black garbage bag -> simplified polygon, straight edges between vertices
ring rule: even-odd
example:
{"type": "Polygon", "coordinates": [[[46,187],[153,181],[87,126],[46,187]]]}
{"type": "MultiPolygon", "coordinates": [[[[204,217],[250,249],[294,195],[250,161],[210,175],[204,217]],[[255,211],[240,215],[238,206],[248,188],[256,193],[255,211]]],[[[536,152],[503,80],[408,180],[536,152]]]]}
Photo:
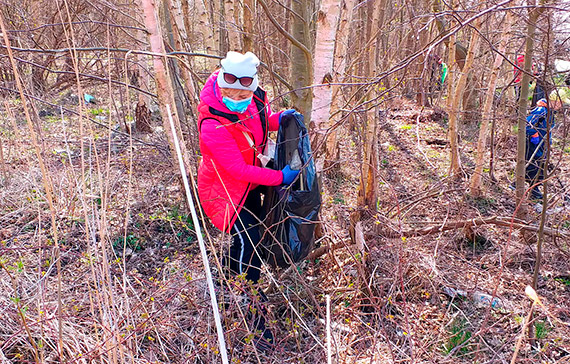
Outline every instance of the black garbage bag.
{"type": "Polygon", "coordinates": [[[292,169],[301,169],[300,174],[290,187],[278,186],[270,187],[263,203],[266,217],[265,222],[266,230],[262,244],[265,250],[265,256],[266,262],[274,267],[284,268],[305,258],[315,248],[314,233],[321,204],[321,194],[307,130],[304,124],[303,114],[296,113],[282,116],[278,133],[273,168],[279,171],[289,164],[292,169]]]}

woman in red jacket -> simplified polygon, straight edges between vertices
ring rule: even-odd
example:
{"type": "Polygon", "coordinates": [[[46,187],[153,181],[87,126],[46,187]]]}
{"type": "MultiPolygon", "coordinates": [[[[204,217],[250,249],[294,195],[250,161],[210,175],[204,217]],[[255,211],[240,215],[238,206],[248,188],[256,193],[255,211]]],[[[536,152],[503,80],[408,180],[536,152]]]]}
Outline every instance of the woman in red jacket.
{"type": "MultiPolygon", "coordinates": [[[[198,130],[202,157],[198,172],[198,191],[202,207],[215,226],[221,230],[232,234],[232,243],[225,263],[232,274],[245,274],[245,278],[255,283],[259,280],[261,263],[256,247],[260,240],[261,193],[257,186],[276,186],[281,184],[290,185],[300,172],[291,170],[288,165],[281,171],[264,168],[261,158],[266,147],[269,131],[278,130],[281,114],[295,112],[291,110],[272,114],[265,92],[258,85],[257,68],[261,62],[251,51],[244,54],[229,51],[221,63],[221,68],[213,73],[208,79],[200,95],[198,130]]],[[[266,339],[272,340],[272,336],[262,323],[256,322],[255,327],[261,331],[266,339]]]]}

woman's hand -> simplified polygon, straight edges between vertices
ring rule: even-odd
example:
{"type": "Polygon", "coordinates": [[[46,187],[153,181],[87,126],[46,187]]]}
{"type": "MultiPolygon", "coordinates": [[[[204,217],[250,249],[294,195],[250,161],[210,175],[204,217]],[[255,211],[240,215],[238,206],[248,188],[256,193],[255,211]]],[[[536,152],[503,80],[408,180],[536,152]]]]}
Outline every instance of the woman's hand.
{"type": "Polygon", "coordinates": [[[286,185],[290,185],[296,178],[300,172],[299,170],[292,170],[289,165],[286,165],[281,171],[283,175],[283,180],[282,184],[286,185]]]}

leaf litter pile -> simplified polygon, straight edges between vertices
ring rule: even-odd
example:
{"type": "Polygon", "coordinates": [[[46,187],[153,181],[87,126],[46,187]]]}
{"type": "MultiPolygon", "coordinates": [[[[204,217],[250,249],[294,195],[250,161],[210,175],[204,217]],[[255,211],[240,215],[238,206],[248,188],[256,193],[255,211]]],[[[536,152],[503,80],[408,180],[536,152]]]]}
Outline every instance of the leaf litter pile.
{"type": "MultiPolygon", "coordinates": [[[[405,100],[393,100],[378,130],[378,161],[379,190],[377,210],[357,210],[356,203],[360,171],[359,130],[346,124],[339,130],[341,150],[339,163],[323,172],[322,232],[317,249],[306,262],[282,271],[264,270],[262,287],[268,295],[268,322],[276,337],[274,352],[257,351],[247,318],[256,308],[260,294],[237,277],[217,293],[232,363],[326,363],[327,295],[331,303],[331,338],[333,363],[509,363],[531,305],[524,288],[531,283],[537,254],[536,232],[519,229],[521,224],[538,226],[540,218],[536,204],[525,202],[530,214],[527,222],[508,224],[516,209],[514,194],[508,187],[513,180],[516,144],[515,135],[509,132],[495,148],[495,183],[485,177],[486,193],[479,199],[466,194],[468,182],[450,179],[445,115],[436,109],[420,109],[405,100]],[[473,221],[455,228],[441,229],[455,221],[473,221]],[[352,219],[359,212],[359,222],[352,219]]],[[[123,134],[112,135],[107,128],[90,123],[84,135],[79,134],[77,116],[43,116],[36,127],[55,202],[51,211],[34,147],[25,133],[25,121],[4,114],[0,123],[4,152],[3,184],[0,188],[0,285],[0,363],[93,363],[220,363],[215,325],[193,224],[187,210],[175,166],[171,163],[162,131],[136,136],[132,142],[123,134]]],[[[525,337],[518,356],[518,363],[561,363],[570,359],[570,274],[569,209],[563,198],[568,181],[569,153],[554,143],[552,160],[558,160],[560,182],[549,189],[554,198],[546,216],[546,228],[561,234],[545,234],[537,290],[543,306],[536,306],[525,337]]],[[[474,171],[476,128],[467,126],[461,132],[461,157],[466,177],[474,171]]],[[[212,265],[217,267],[230,240],[207,224],[204,234],[212,265]]],[[[19,102],[8,104],[14,115],[23,115],[19,102]]]]}

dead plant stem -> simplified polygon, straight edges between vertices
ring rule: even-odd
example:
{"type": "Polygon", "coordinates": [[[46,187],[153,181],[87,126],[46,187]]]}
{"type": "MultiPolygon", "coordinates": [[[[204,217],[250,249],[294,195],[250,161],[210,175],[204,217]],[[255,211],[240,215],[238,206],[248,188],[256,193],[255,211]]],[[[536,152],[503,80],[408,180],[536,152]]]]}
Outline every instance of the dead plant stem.
{"type": "MultiPolygon", "coordinates": [[[[543,191],[542,208],[538,233],[536,260],[533,274],[532,287],[536,292],[537,289],[537,283],[541,265],[542,255],[542,249],[546,219],[546,213],[548,206],[548,183],[549,179],[548,172],[548,167],[550,159],[550,154],[551,150],[550,145],[550,133],[552,126],[551,122],[553,113],[549,107],[547,107],[546,124],[546,134],[543,140],[546,150],[546,157],[543,162],[536,162],[540,163],[539,168],[542,168],[542,172],[544,176],[543,187],[543,191]]],[[[545,58],[545,64],[548,64],[549,58],[549,48],[547,48],[545,58]]],[[[550,30],[546,34],[546,41],[550,43],[550,30]]],[[[550,17],[548,14],[546,17],[549,29],[550,27],[550,17]]],[[[544,82],[546,75],[546,70],[545,70],[542,77],[544,82]]]]}
{"type": "Polygon", "coordinates": [[[3,176],[4,180],[4,184],[8,185],[9,179],[7,171],[6,162],[4,156],[3,147],[3,143],[1,139],[0,140],[0,163],[3,176]]]}
{"type": "Polygon", "coordinates": [[[516,343],[514,353],[510,362],[511,364],[515,364],[522,344],[522,342],[525,336],[525,332],[530,323],[536,303],[536,301],[533,301],[533,303],[530,309],[528,314],[525,319],[523,323],[521,333],[516,343]]]}
{"type": "MultiPolygon", "coordinates": [[[[65,27],[63,28],[66,40],[68,44],[71,59],[76,77],[76,82],[78,89],[79,120],[81,157],[81,200],[84,207],[86,240],[96,246],[95,232],[97,229],[95,222],[97,212],[91,201],[91,209],[93,212],[93,219],[90,219],[88,206],[86,200],[87,187],[85,181],[86,170],[85,159],[85,147],[84,143],[85,137],[85,129],[83,117],[84,109],[84,104],[83,100],[84,96],[79,73],[79,60],[77,51],[75,49],[75,38],[73,25],[68,2],[64,0],[65,14],[67,21],[70,25],[69,30],[65,27]]],[[[106,329],[105,323],[107,315],[104,312],[109,306],[105,295],[101,288],[95,290],[95,296],[97,299],[97,307],[101,320],[101,326],[106,329]]],[[[98,279],[94,262],[90,262],[90,267],[93,281],[96,287],[106,281],[105,276],[98,279]]],[[[57,2],[59,15],[62,23],[66,21],[62,12],[59,2],[57,2]]],[[[102,334],[104,338],[103,343],[99,342],[99,345],[104,346],[108,344],[108,340],[105,339],[107,330],[103,330],[102,334]]],[[[94,152],[97,159],[97,153],[96,149],[92,144],[91,138],[89,138],[90,144],[89,150],[94,152]]],[[[90,165],[89,172],[91,174],[92,169],[90,165]]],[[[97,332],[97,322],[94,328],[97,332]]],[[[93,177],[88,179],[93,182],[93,177]]],[[[103,363],[103,357],[99,358],[103,363]]],[[[90,301],[92,306],[94,301],[90,301]]],[[[99,336],[97,333],[97,338],[99,341],[99,336]]]]}
{"type": "Polygon", "coordinates": [[[19,71],[12,53],[10,46],[10,41],[7,34],[2,14],[0,14],[0,26],[11,64],[17,86],[19,92],[27,123],[29,132],[35,151],[42,174],[42,179],[51,214],[51,230],[57,263],[57,285],[58,329],[58,351],[61,359],[63,353],[62,320],[61,273],[60,251],[58,231],[56,221],[57,211],[56,213],[55,204],[53,196],[53,185],[47,170],[37,138],[30,113],[26,98],[24,94],[24,88],[21,81],[19,71]]]}
{"type": "MultiPolygon", "coordinates": [[[[126,259],[127,237],[130,219],[130,209],[133,190],[133,172],[134,174],[133,165],[133,147],[132,128],[128,125],[125,131],[129,134],[128,163],[128,172],[127,195],[125,211],[124,231],[123,240],[122,268],[123,272],[123,291],[126,292],[127,276],[126,259]]],[[[128,82],[125,82],[127,105],[127,119],[132,120],[132,110],[129,95],[129,89],[128,82]]],[[[128,66],[127,59],[130,53],[127,52],[125,56],[125,81],[128,81],[128,66]]],[[[125,303],[126,311],[126,316],[129,321],[131,319],[130,310],[130,303],[127,299],[125,303]]],[[[132,339],[128,336],[127,343],[127,347],[132,347],[132,339]]],[[[130,362],[133,362],[132,357],[130,362]]]]}
{"type": "Polygon", "coordinates": [[[0,262],[0,268],[4,270],[10,278],[15,296],[12,299],[16,306],[17,311],[20,318],[23,326],[28,336],[28,339],[33,348],[33,352],[36,362],[37,363],[41,363],[39,359],[38,348],[35,340],[32,334],[26,319],[23,308],[21,302],[21,297],[18,297],[18,290],[16,278],[14,276],[2,262],[0,262]]]}

